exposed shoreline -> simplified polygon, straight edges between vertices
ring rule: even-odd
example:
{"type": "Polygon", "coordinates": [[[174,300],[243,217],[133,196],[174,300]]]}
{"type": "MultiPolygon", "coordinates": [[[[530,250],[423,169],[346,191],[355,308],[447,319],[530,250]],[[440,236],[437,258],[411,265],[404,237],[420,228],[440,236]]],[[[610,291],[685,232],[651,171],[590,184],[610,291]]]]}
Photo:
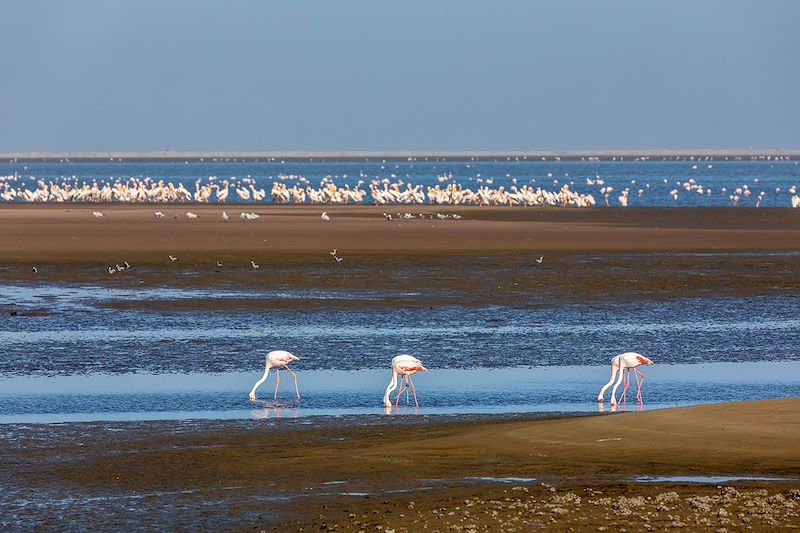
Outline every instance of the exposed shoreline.
{"type": "Polygon", "coordinates": [[[3,263],[58,262],[78,263],[131,261],[164,262],[170,253],[195,262],[214,262],[218,257],[267,260],[271,258],[315,260],[333,248],[360,255],[505,255],[519,253],[618,253],[775,251],[800,251],[800,215],[793,209],[667,208],[594,209],[418,206],[413,211],[433,218],[385,221],[382,212],[404,212],[397,207],[377,206],[121,205],[24,205],[0,206],[0,222],[5,234],[2,255],[3,263]],[[257,212],[261,217],[256,221],[239,220],[239,211],[257,212]],[[461,220],[435,218],[435,213],[459,213],[461,220]],[[226,222],[220,216],[226,209],[234,219],[226,222]],[[331,220],[325,223],[319,217],[326,210],[331,220]],[[96,219],[91,212],[100,210],[105,216],[96,219]],[[185,217],[189,211],[199,215],[195,220],[185,217]],[[156,211],[164,212],[164,219],[153,218],[156,211]]]}
{"type": "Polygon", "coordinates": [[[780,516],[784,525],[800,523],[795,507],[783,507],[785,500],[800,499],[800,447],[800,398],[684,407],[637,413],[514,421],[459,421],[430,419],[409,424],[392,417],[366,425],[331,424],[320,427],[265,422],[227,423],[192,429],[191,423],[69,424],[25,428],[38,445],[28,449],[0,442],[2,470],[25,482],[26,491],[77,490],[86,497],[122,497],[127,494],[185,494],[180,498],[198,503],[220,487],[236,487],[224,493],[226,515],[223,528],[242,529],[245,525],[300,529],[311,524],[348,531],[359,531],[353,519],[402,531],[418,531],[398,513],[434,524],[443,529],[477,519],[475,530],[494,530],[500,518],[567,526],[614,524],[640,527],[652,517],[653,525],[690,519],[698,510],[692,499],[707,494],[706,505],[728,494],[725,514],[707,515],[713,525],[772,524],[761,520],[780,516]],[[629,485],[638,476],[776,477],[783,481],[735,482],[740,491],[676,482],[629,485]],[[762,495],[771,513],[744,517],[748,507],[742,486],[766,487],[762,495]],[[283,498],[278,504],[259,503],[256,494],[270,494],[283,498]],[[479,512],[497,498],[496,515],[479,512]],[[636,514],[617,512],[622,505],[642,508],[636,514]],[[504,486],[492,482],[490,478],[518,479],[504,486]],[[373,497],[348,497],[348,491],[364,491],[373,497]],[[522,496],[530,506],[508,506],[522,496]],[[571,508],[568,516],[552,509],[558,506],[571,508]],[[610,499],[590,504],[601,496],[610,499]],[[49,434],[45,442],[38,433],[49,434]]]}
{"type": "MultiPolygon", "coordinates": [[[[173,529],[359,530],[444,531],[452,526],[467,531],[525,530],[544,527],[554,531],[690,527],[694,530],[800,527],[800,398],[710,405],[609,415],[509,421],[379,417],[367,424],[332,423],[321,427],[284,419],[200,423],[196,421],[5,426],[0,448],[1,485],[12,500],[0,500],[0,515],[17,516],[12,525],[113,528],[154,524],[173,529]],[[678,482],[632,483],[638,476],[715,476],[781,478],[705,485],[678,482]],[[62,506],[57,510],[32,504],[44,496],[62,506]],[[484,478],[519,478],[504,485],[484,478]]],[[[674,298],[683,295],[796,294],[800,241],[800,212],[789,209],[682,208],[612,209],[414,207],[414,213],[459,213],[463,219],[384,220],[382,213],[404,211],[403,206],[71,205],[0,206],[4,240],[0,258],[0,279],[145,284],[158,287],[176,283],[175,272],[191,265],[194,284],[236,283],[243,286],[358,287],[366,282],[424,293],[433,286],[466,305],[490,302],[506,305],[616,298],[674,298]],[[104,264],[132,262],[131,278],[106,274],[104,264]],[[487,268],[504,273],[495,285],[482,282],[487,268]],[[238,220],[239,211],[260,213],[258,221],[238,220]],[[256,276],[248,264],[253,258],[265,265],[256,276]],[[335,264],[328,253],[336,247],[345,260],[335,264]],[[583,263],[569,254],[598,254],[583,263]],[[721,257],[732,252],[752,252],[752,257],[721,257]],[[214,273],[218,258],[231,270],[214,273]],[[220,216],[224,209],[235,218],[225,223],[220,216]],[[167,254],[181,256],[173,265],[167,254]],[[332,220],[319,219],[324,209],[332,220]],[[627,254],[646,256],[633,261],[627,254]]],[[[423,304],[443,305],[438,292],[423,304]]],[[[212,298],[208,308],[221,309],[212,298]]]]}

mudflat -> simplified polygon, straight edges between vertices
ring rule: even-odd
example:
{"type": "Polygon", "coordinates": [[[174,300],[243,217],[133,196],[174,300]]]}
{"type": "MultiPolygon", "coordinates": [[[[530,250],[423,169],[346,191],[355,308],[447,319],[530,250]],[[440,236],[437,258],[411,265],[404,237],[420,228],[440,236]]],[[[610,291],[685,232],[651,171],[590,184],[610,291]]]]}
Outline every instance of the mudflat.
{"type": "Polygon", "coordinates": [[[26,480],[27,489],[47,494],[75,486],[92,498],[122,498],[133,495],[162,495],[141,501],[139,506],[189,505],[193,521],[226,529],[444,531],[455,528],[491,531],[545,527],[556,530],[632,527],[636,529],[682,527],[694,530],[800,527],[800,399],[783,399],[565,418],[499,421],[462,421],[431,418],[410,423],[391,418],[364,425],[330,424],[311,426],[249,422],[216,422],[194,427],[189,423],[66,425],[28,430],[36,446],[21,448],[4,443],[0,463],[5,474],[26,480]],[[666,479],[658,483],[631,483],[641,476],[706,476],[771,478],[775,480],[699,485],[666,479]],[[202,506],[204,500],[223,498],[225,512],[202,506]],[[273,495],[275,502],[265,504],[264,497],[273,495]]]}
{"type": "MultiPolygon", "coordinates": [[[[686,528],[695,531],[779,530],[800,525],[800,398],[575,417],[501,420],[424,417],[385,417],[354,424],[336,420],[308,425],[292,420],[146,422],[37,425],[16,428],[0,440],[0,477],[9,494],[34,494],[54,503],[77,496],[87,501],[70,521],[101,529],[141,523],[141,513],[153,514],[154,528],[238,530],[451,531],[601,530],[686,528]],[[657,483],[633,483],[640,476],[714,476],[758,479],[702,485],[667,479],[657,483]]],[[[800,211],[788,209],[550,209],[340,206],[107,206],[17,205],[0,207],[3,246],[0,252],[0,283],[36,276],[41,280],[160,287],[172,284],[352,288],[372,284],[397,288],[398,297],[383,301],[351,301],[341,305],[532,305],[574,300],[678,298],[688,296],[788,294],[800,291],[800,211]],[[104,267],[127,260],[135,267],[108,276],[104,267]],[[188,280],[174,274],[189,265],[194,273],[188,280]],[[240,212],[255,212],[261,217],[251,221],[239,219],[240,212]],[[422,295],[406,302],[401,294],[409,289],[422,295]],[[329,254],[335,247],[344,262],[334,263],[329,254]],[[264,265],[255,277],[251,260],[264,265]]],[[[61,524],[58,512],[44,512],[35,498],[12,506],[16,522],[56,527],[61,524]]],[[[132,300],[120,305],[190,305],[171,300],[160,304],[132,300]]],[[[277,301],[273,305],[309,307],[315,302],[277,301]]],[[[48,312],[44,309],[20,309],[20,315],[48,312]]],[[[225,306],[212,299],[191,305],[225,306]]]]}
{"type": "Polygon", "coordinates": [[[590,209],[405,206],[238,206],[116,205],[103,206],[19,205],[0,207],[0,222],[4,235],[2,257],[4,262],[105,262],[124,254],[131,261],[149,262],[163,261],[168,253],[192,261],[210,261],[215,258],[287,256],[311,257],[335,247],[357,254],[506,254],[511,253],[590,252],[765,251],[797,250],[800,244],[800,211],[788,209],[658,209],[590,209]],[[240,212],[255,212],[261,218],[250,221],[240,219],[240,212]],[[407,213],[425,218],[404,219],[397,216],[407,213]],[[227,222],[221,217],[224,210],[233,218],[227,222]],[[328,213],[330,221],[320,219],[322,212],[328,213]],[[102,212],[104,217],[95,218],[92,211],[102,212]],[[187,211],[196,214],[198,218],[186,218],[187,211]],[[456,214],[460,219],[437,217],[456,214]],[[383,212],[392,215],[392,220],[385,220],[383,212]],[[155,218],[157,210],[165,217],[155,218]]]}

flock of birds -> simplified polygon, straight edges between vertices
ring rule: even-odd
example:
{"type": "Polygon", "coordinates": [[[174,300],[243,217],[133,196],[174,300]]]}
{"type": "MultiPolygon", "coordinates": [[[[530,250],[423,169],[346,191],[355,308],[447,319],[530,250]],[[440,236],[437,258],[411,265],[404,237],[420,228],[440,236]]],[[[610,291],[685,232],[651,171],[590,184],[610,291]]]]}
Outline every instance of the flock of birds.
{"type": "MultiPolygon", "coordinates": [[[[217,176],[194,180],[193,187],[187,188],[184,183],[144,178],[81,180],[76,176],[51,179],[24,178],[17,175],[0,176],[0,201],[35,203],[227,203],[232,200],[241,203],[308,204],[440,205],[514,206],[555,206],[590,207],[598,205],[627,207],[633,198],[641,198],[655,190],[668,190],[668,197],[674,202],[684,195],[709,198],[722,194],[732,206],[738,206],[753,195],[755,207],[760,207],[769,194],[774,194],[776,204],[784,192],[779,186],[770,191],[761,187],[759,178],[730,187],[723,186],[716,189],[702,182],[702,177],[671,181],[662,177],[662,183],[640,183],[633,178],[618,190],[598,174],[585,179],[585,186],[596,193],[577,193],[579,185],[566,174],[559,179],[547,173],[548,188],[538,186],[534,177],[523,183],[507,175],[510,185],[494,186],[495,178],[467,178],[475,183],[475,188],[466,187],[450,173],[438,176],[434,186],[413,185],[394,173],[388,178],[375,177],[367,182],[368,176],[362,172],[352,188],[349,184],[337,185],[336,181],[347,181],[348,175],[324,176],[316,187],[303,175],[279,175],[272,182],[269,194],[265,188],[258,188],[256,179],[250,176],[220,180],[217,176]]],[[[786,189],[791,207],[800,207],[797,185],[793,184],[786,189]]]]}
{"type": "MultiPolygon", "coordinates": [[[[616,391],[624,381],[623,391],[619,402],[625,402],[626,394],[630,384],[630,374],[634,373],[637,385],[636,401],[640,404],[644,403],[641,391],[644,380],[644,375],[638,368],[643,365],[651,366],[655,363],[650,359],[640,354],[633,352],[627,352],[611,358],[611,378],[607,384],[603,386],[597,398],[598,404],[603,404],[605,394],[609,387],[614,384],[611,394],[610,403],[613,408],[617,405],[616,391]]],[[[409,402],[408,395],[409,389],[413,395],[415,407],[419,407],[415,387],[411,377],[418,372],[428,372],[419,359],[409,354],[401,354],[393,358],[391,362],[391,379],[385,391],[383,398],[383,403],[388,412],[393,406],[398,407],[401,394],[406,391],[406,401],[409,402]],[[391,393],[398,388],[399,381],[399,388],[393,403],[390,397],[391,393]]],[[[273,350],[266,355],[264,375],[254,384],[249,394],[249,399],[255,402],[257,389],[266,381],[271,369],[275,369],[276,377],[276,383],[273,399],[277,400],[281,369],[287,370],[293,378],[297,400],[301,398],[296,374],[289,368],[289,364],[300,359],[288,351],[280,350],[273,350]]]]}

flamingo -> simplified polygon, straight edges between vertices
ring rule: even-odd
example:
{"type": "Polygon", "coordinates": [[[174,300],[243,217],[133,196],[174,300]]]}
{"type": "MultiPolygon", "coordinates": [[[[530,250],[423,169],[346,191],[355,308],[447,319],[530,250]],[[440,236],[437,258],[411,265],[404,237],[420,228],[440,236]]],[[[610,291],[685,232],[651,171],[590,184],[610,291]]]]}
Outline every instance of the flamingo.
{"type": "MultiPolygon", "coordinates": [[[[611,359],[611,365],[612,371],[610,380],[601,390],[597,399],[600,404],[604,401],[604,395],[606,391],[612,384],[619,371],[619,376],[612,390],[610,405],[615,406],[617,403],[615,395],[617,389],[621,383],[626,370],[633,370],[636,376],[637,384],[637,401],[642,404],[641,388],[644,381],[644,374],[636,368],[641,365],[654,365],[653,361],[646,357],[637,353],[631,352],[627,352],[616,356],[611,359]]],[[[623,402],[629,385],[629,375],[625,377],[625,384],[621,398],[623,402]]]]}
{"type": "Polygon", "coordinates": [[[282,367],[290,373],[294,380],[295,387],[298,401],[300,399],[300,395],[298,387],[296,374],[288,367],[289,363],[300,359],[287,351],[281,350],[270,351],[266,356],[265,370],[263,377],[256,382],[249,394],[249,398],[252,402],[256,399],[255,394],[256,390],[267,378],[271,368],[275,368],[276,372],[276,385],[274,399],[277,399],[277,395],[280,378],[279,372],[282,367]]]}
{"type": "Polygon", "coordinates": [[[391,402],[389,398],[390,393],[397,387],[397,381],[398,375],[402,377],[401,385],[395,400],[395,405],[398,405],[400,396],[404,390],[410,387],[414,396],[415,402],[415,406],[418,407],[415,388],[411,379],[412,375],[417,372],[427,372],[427,370],[422,364],[420,360],[410,355],[402,354],[393,358],[391,363],[392,373],[392,377],[384,395],[383,402],[386,407],[391,407],[391,402]]]}

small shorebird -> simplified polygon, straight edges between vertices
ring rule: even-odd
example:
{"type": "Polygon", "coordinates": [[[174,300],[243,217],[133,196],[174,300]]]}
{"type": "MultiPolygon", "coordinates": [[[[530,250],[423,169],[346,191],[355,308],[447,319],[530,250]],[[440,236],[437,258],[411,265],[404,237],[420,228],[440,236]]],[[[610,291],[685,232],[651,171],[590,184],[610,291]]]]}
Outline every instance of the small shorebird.
{"type": "Polygon", "coordinates": [[[95,218],[100,218],[104,216],[105,215],[101,212],[97,211],[93,211],[93,213],[92,213],[95,218]]]}
{"type": "Polygon", "coordinates": [[[250,262],[252,269],[256,270],[260,268],[260,265],[256,263],[252,260],[250,262]]]}
{"type": "Polygon", "coordinates": [[[216,263],[217,267],[222,268],[223,266],[223,265],[222,261],[217,261],[216,263]]]}
{"type": "Polygon", "coordinates": [[[300,359],[287,351],[281,350],[276,350],[268,353],[266,357],[264,374],[262,378],[256,382],[249,394],[249,399],[253,402],[256,398],[255,394],[257,389],[267,378],[271,368],[275,368],[276,372],[276,386],[274,395],[274,399],[277,399],[277,395],[280,378],[279,370],[283,368],[289,372],[294,380],[295,387],[298,401],[300,397],[296,374],[287,366],[292,362],[300,359]]]}
{"type": "Polygon", "coordinates": [[[223,210],[222,217],[224,221],[226,221],[230,220],[231,217],[224,211],[223,210]]]}
{"type": "Polygon", "coordinates": [[[337,254],[337,249],[333,249],[333,250],[329,252],[329,255],[334,256],[338,255],[337,254]]]}
{"type": "Polygon", "coordinates": [[[107,272],[110,274],[114,274],[116,270],[115,269],[113,266],[108,266],[107,268],[107,272]]]}
{"type": "Polygon", "coordinates": [[[343,261],[343,258],[335,255],[333,258],[337,263],[339,263],[343,261]]]}
{"type": "Polygon", "coordinates": [[[321,218],[322,221],[330,221],[330,217],[328,216],[326,212],[323,212],[320,218],[321,218]]]}
{"type": "Polygon", "coordinates": [[[194,219],[198,218],[198,215],[192,212],[187,212],[186,215],[186,217],[190,219],[194,219]]]}
{"type": "Polygon", "coordinates": [[[38,270],[36,266],[34,266],[32,267],[32,271],[34,274],[38,273],[38,270]]]}
{"type": "Polygon", "coordinates": [[[383,217],[386,219],[384,220],[391,221],[392,219],[392,215],[388,214],[384,212],[383,215],[383,217]]]}
{"type": "Polygon", "coordinates": [[[383,402],[386,407],[392,407],[389,395],[397,386],[398,375],[401,379],[400,389],[395,399],[395,407],[399,402],[399,398],[403,391],[410,388],[413,394],[415,401],[415,406],[418,407],[418,405],[415,388],[411,376],[417,372],[427,372],[427,370],[422,364],[420,360],[410,355],[402,354],[393,358],[391,363],[392,377],[384,395],[383,402]]]}
{"type": "Polygon", "coordinates": [[[124,261],[123,265],[126,270],[131,268],[131,265],[126,261],[124,261]]]}
{"type": "Polygon", "coordinates": [[[170,254],[169,257],[169,258],[171,262],[175,262],[179,260],[178,258],[170,254]]]}
{"type": "Polygon", "coordinates": [[[543,256],[540,256],[540,257],[536,259],[536,263],[538,264],[542,264],[543,262],[543,256]]]}
{"type": "Polygon", "coordinates": [[[155,212],[154,217],[158,219],[159,218],[164,218],[164,213],[160,211],[156,211],[158,212],[155,212]]]}

